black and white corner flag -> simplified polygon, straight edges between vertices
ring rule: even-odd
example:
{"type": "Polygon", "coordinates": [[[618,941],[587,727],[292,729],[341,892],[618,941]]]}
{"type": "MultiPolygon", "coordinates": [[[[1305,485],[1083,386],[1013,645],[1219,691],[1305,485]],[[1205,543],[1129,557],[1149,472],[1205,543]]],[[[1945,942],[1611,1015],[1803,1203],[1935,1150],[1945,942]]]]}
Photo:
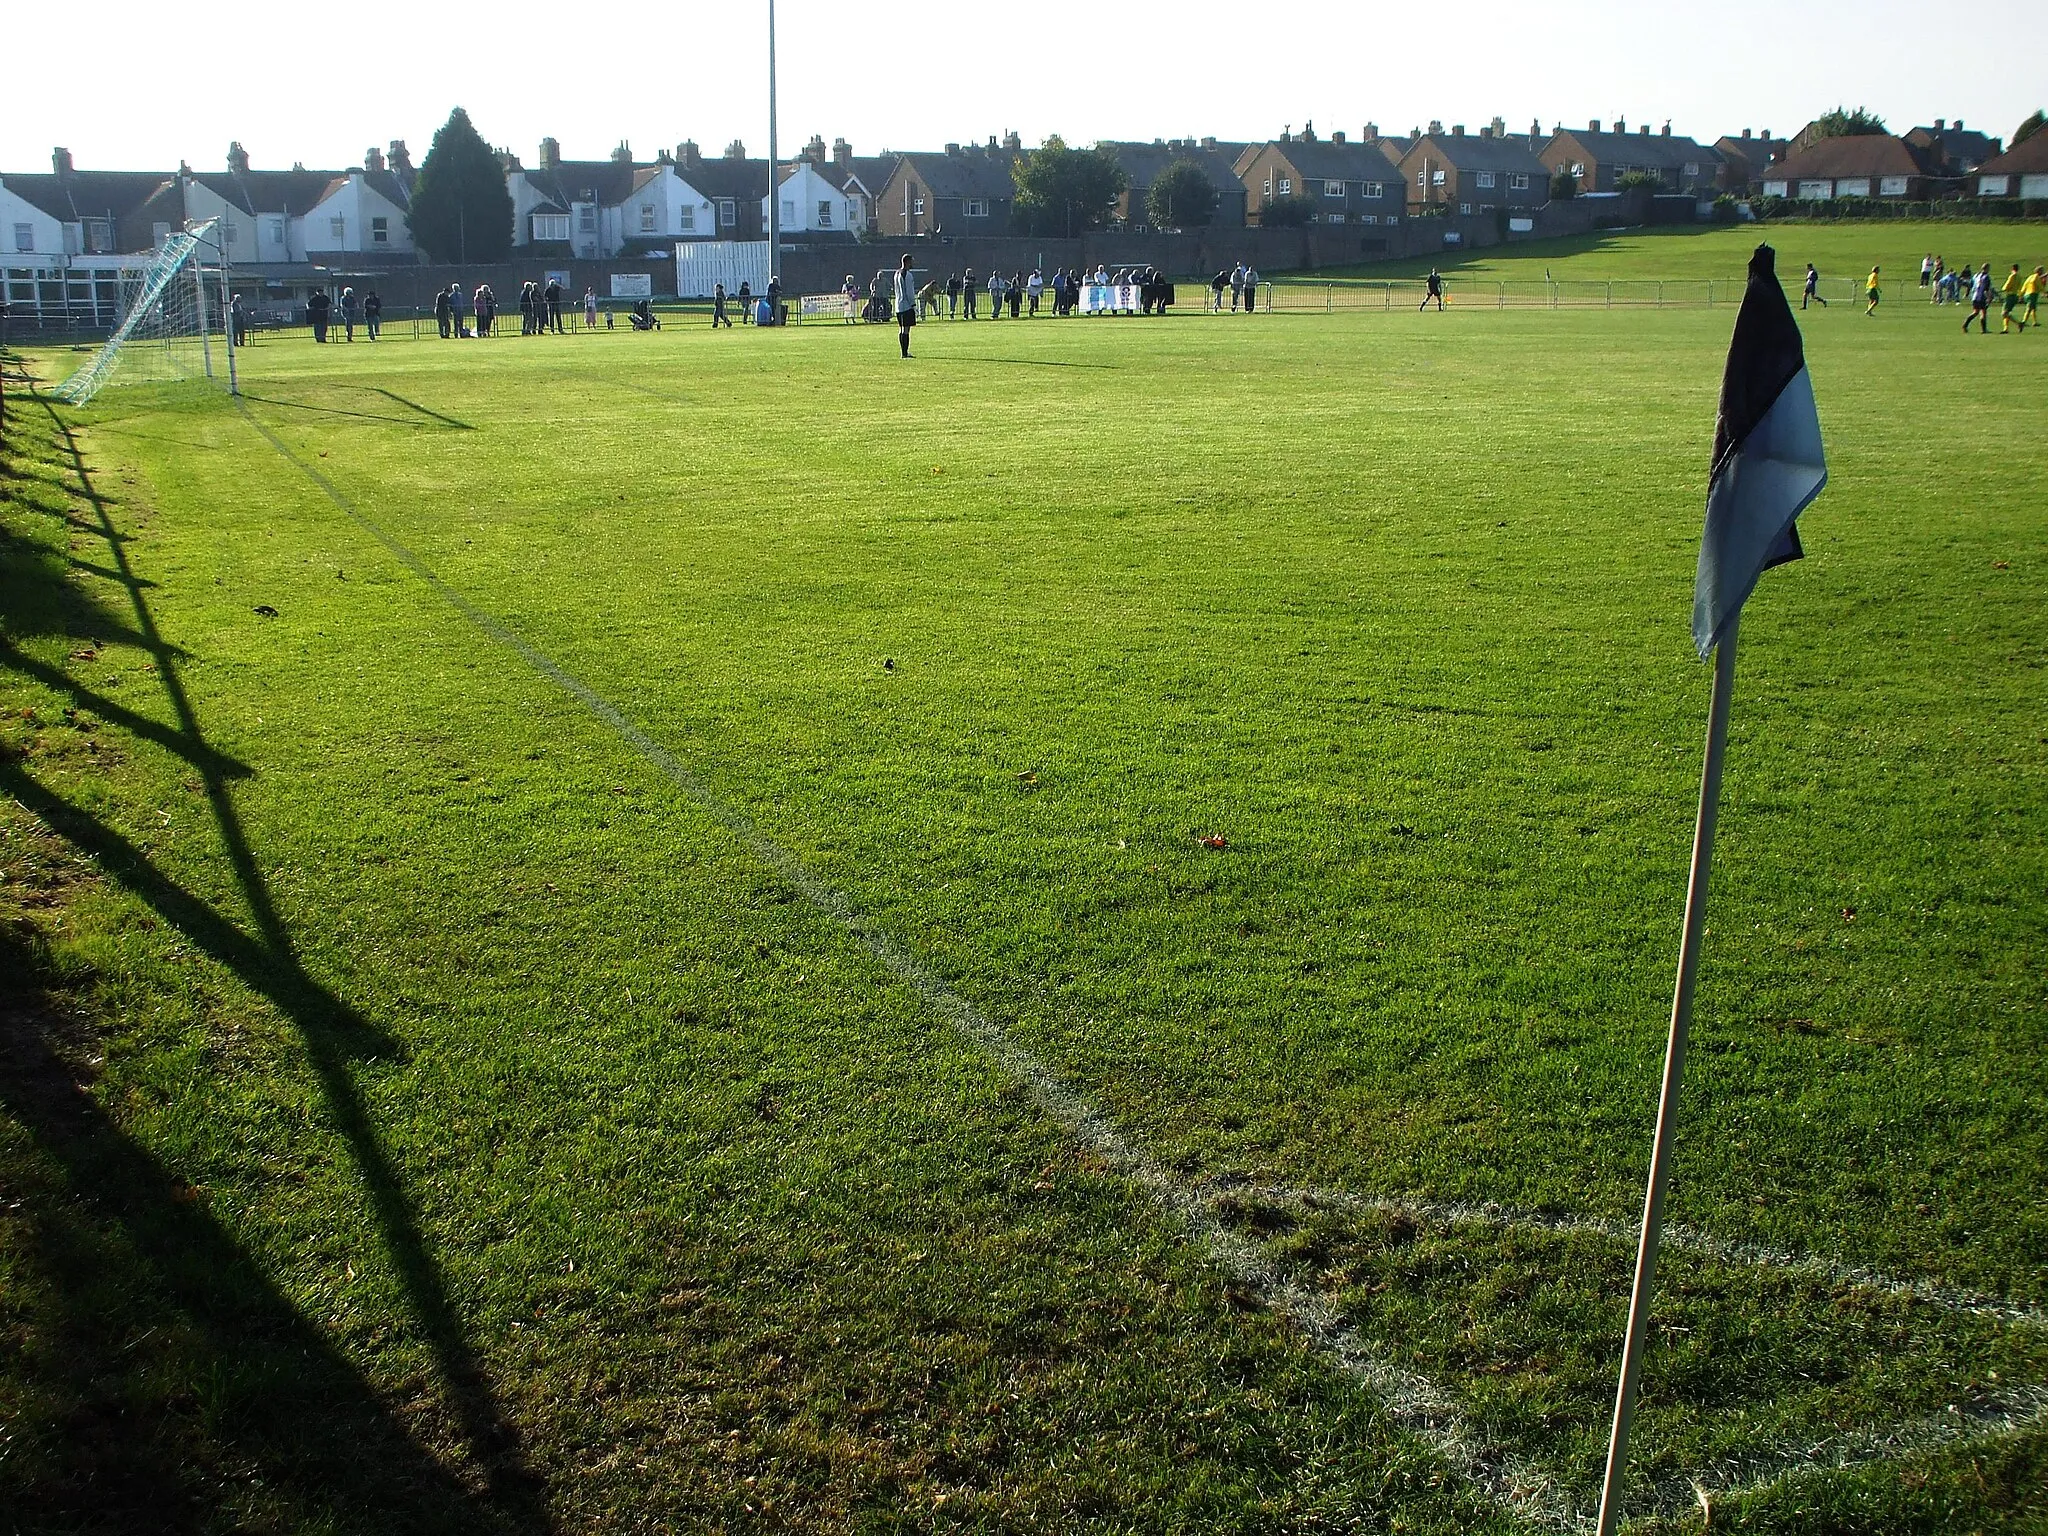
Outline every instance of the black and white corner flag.
{"type": "Polygon", "coordinates": [[[1761,244],[1753,255],[1725,369],[1718,412],[1704,533],[1697,572],[1692,630],[1702,660],[1717,646],[1764,570],[1803,556],[1794,520],[1826,484],[1827,475],[1814,396],[1804,360],[1800,332],[1775,274],[1772,248],[1761,244]]]}

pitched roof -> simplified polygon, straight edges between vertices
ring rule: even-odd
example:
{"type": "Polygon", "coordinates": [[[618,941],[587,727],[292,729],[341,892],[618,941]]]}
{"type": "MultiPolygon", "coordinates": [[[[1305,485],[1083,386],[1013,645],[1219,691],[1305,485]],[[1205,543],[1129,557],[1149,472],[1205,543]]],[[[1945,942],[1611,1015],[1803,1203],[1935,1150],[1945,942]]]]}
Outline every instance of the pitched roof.
{"type": "Polygon", "coordinates": [[[975,147],[955,155],[943,153],[915,153],[902,156],[902,160],[926,186],[928,194],[935,198],[967,198],[1009,200],[1016,197],[1012,169],[1020,156],[1012,152],[975,147]]]}
{"type": "Polygon", "coordinates": [[[1914,127],[1904,137],[1908,143],[1921,150],[1931,150],[1956,170],[1969,170],[2000,154],[2001,140],[1974,130],[1965,130],[1959,126],[1927,127],[1914,127]]]}
{"type": "Polygon", "coordinates": [[[1771,165],[1766,173],[1772,180],[1833,179],[1844,177],[1921,176],[1929,174],[1919,157],[1903,140],[1891,135],[1849,135],[1823,139],[1771,165]]]}
{"type": "Polygon", "coordinates": [[[175,178],[168,173],[150,172],[76,171],[62,175],[51,173],[6,173],[2,179],[8,190],[59,222],[75,222],[90,217],[126,218],[168,186],[175,188],[175,178]]]}
{"type": "Polygon", "coordinates": [[[677,172],[684,180],[707,196],[715,198],[759,199],[768,195],[769,169],[767,160],[720,157],[700,159],[692,164],[678,165],[677,172]]]}
{"type": "Polygon", "coordinates": [[[1687,136],[1647,132],[1623,133],[1565,129],[1551,137],[1553,142],[1560,137],[1571,138],[1590,159],[1598,163],[1682,172],[1686,163],[1697,164],[1704,170],[1721,160],[1718,151],[1687,136]]]}
{"type": "Polygon", "coordinates": [[[1395,135],[1381,135],[1376,139],[1365,141],[1368,145],[1379,149],[1391,163],[1397,164],[1403,158],[1416,141],[1413,137],[1395,135]]]}
{"type": "Polygon", "coordinates": [[[1458,170],[1486,170],[1533,174],[1548,181],[1548,170],[1538,158],[1527,137],[1522,135],[1488,137],[1430,134],[1416,140],[1409,150],[1409,155],[1421,150],[1458,170]]]}
{"type": "Polygon", "coordinates": [[[1242,185],[1232,168],[1234,156],[1226,157],[1221,150],[1204,150],[1198,144],[1168,143],[1109,142],[1103,145],[1113,155],[1133,190],[1142,191],[1151,187],[1168,167],[1179,161],[1186,160],[1196,164],[1217,191],[1242,192],[1242,185]]]}
{"type": "MultiPolygon", "coordinates": [[[[1276,141],[1260,148],[1270,149],[1287,162],[1303,180],[1358,180],[1381,181],[1387,180],[1394,166],[1377,143],[1348,142],[1338,143],[1326,140],[1306,141],[1297,139],[1284,142],[1276,141]]],[[[1250,159],[1240,160],[1240,166],[1249,168],[1250,159]]]]}
{"type": "Polygon", "coordinates": [[[524,169],[524,174],[529,186],[564,209],[575,203],[593,201],[605,206],[621,204],[639,184],[635,177],[642,168],[625,161],[607,159],[599,161],[558,161],[550,166],[524,169]]]}
{"type": "Polygon", "coordinates": [[[193,179],[220,197],[252,214],[275,213],[303,215],[329,194],[337,179],[337,172],[294,170],[286,171],[194,172],[193,179]]]}
{"type": "Polygon", "coordinates": [[[2048,173],[2048,130],[2039,130],[2012,148],[1977,166],[1973,174],[2015,174],[2048,173]]]}

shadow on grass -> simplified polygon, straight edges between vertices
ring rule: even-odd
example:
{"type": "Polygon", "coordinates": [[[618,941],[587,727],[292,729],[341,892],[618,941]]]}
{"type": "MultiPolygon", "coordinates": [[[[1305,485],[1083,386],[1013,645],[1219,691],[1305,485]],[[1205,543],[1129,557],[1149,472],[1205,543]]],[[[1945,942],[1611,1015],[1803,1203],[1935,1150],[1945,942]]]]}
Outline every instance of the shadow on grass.
{"type": "Polygon", "coordinates": [[[337,386],[355,388],[382,396],[411,411],[424,420],[382,413],[350,410],[285,398],[275,394],[265,395],[243,390],[241,398],[251,402],[317,414],[400,425],[422,430],[434,423],[453,430],[476,430],[470,424],[432,410],[382,387],[374,386],[337,386]]]}
{"type": "Polygon", "coordinates": [[[32,1145],[14,1159],[15,1282],[7,1310],[25,1342],[9,1348],[9,1372],[29,1374],[43,1426],[16,1415],[0,1497],[13,1529],[178,1532],[221,1529],[226,1487],[258,1525],[350,1531],[511,1532],[523,1523],[481,1501],[414,1439],[354,1368],[296,1311],[186,1185],[122,1132],[84,1089],[76,1002],[47,983],[49,960],[21,930],[0,926],[0,1105],[32,1145]]]}
{"type": "MultiPolygon", "coordinates": [[[[488,1482],[483,1508],[525,1531],[549,1529],[543,1491],[495,1401],[489,1381],[467,1339],[349,1067],[353,1058],[395,1055],[394,1041],[306,971],[259,868],[228,787],[248,770],[207,743],[177,668],[177,652],[164,640],[70,428],[45,399],[55,450],[64,457],[131,604],[138,643],[150,651],[176,723],[174,728],[142,720],[96,696],[86,695],[88,707],[159,742],[197,770],[224,849],[256,929],[254,934],[166,875],[120,833],[48,789],[16,762],[0,763],[0,787],[71,844],[94,857],[106,875],[123,885],[201,949],[268,999],[297,1029],[319,1082],[329,1115],[350,1149],[386,1250],[416,1324],[434,1354],[448,1401],[469,1454],[488,1482]]],[[[9,647],[0,660],[78,696],[82,689],[9,647]]],[[[107,610],[93,608],[76,621],[105,620],[107,610]]],[[[92,606],[66,588],[81,608],[92,606]]],[[[289,1417],[288,1399],[276,1411],[289,1417]]]]}
{"type": "Polygon", "coordinates": [[[1018,366],[1120,370],[1123,365],[1108,363],[1061,360],[1001,358],[959,356],[931,357],[933,363],[1004,366],[1018,366]]]}

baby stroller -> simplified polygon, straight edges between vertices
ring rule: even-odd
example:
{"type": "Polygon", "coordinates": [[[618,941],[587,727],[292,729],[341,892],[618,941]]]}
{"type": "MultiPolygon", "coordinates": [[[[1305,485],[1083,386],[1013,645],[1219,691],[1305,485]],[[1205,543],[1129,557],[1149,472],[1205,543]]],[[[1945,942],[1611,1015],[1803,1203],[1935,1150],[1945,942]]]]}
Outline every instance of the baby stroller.
{"type": "Polygon", "coordinates": [[[629,318],[633,329],[637,331],[646,331],[660,329],[660,320],[653,315],[650,301],[643,298],[633,304],[629,318]]]}

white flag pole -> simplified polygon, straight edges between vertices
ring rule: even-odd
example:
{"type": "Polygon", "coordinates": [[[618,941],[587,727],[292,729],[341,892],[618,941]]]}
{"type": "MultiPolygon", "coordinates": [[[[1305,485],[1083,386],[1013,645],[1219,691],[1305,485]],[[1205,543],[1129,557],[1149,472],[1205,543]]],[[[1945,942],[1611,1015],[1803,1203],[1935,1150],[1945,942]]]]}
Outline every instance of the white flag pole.
{"type": "Polygon", "coordinates": [[[1620,1520],[1620,1490],[1648,1326],[1671,1149],[1675,1141],[1678,1108],[1703,930],[1730,706],[1732,699],[1739,612],[1731,616],[1717,649],[1706,753],[1686,902],[1684,926],[1648,1188],[1613,1423],[1598,1518],[1598,1536],[1612,1536],[1620,1520]]]}

